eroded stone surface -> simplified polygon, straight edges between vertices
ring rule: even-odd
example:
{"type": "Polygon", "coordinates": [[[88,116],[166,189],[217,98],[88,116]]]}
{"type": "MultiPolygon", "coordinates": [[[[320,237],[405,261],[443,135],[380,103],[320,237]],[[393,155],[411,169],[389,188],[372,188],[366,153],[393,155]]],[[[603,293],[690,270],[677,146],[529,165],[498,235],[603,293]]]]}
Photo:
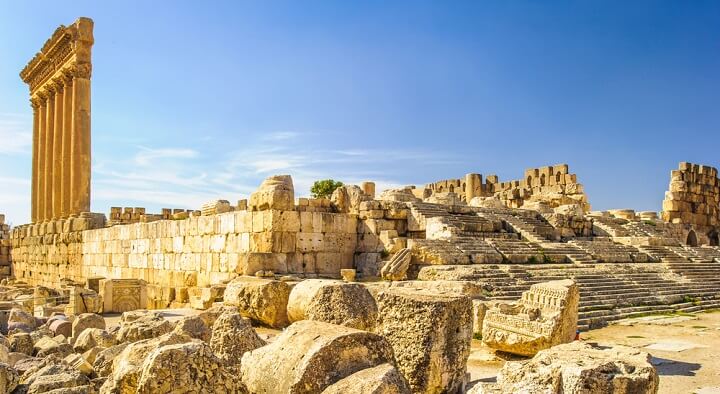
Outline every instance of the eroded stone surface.
{"type": "Polygon", "coordinates": [[[212,336],[209,342],[211,348],[217,357],[225,363],[234,364],[239,363],[244,353],[258,348],[266,344],[257,334],[247,319],[244,319],[238,312],[226,311],[217,318],[212,328],[212,336]]]}
{"type": "Polygon", "coordinates": [[[514,354],[531,356],[542,350],[558,344],[571,342],[575,338],[577,327],[579,292],[577,285],[571,280],[561,280],[536,284],[531,286],[530,290],[524,292],[520,301],[515,304],[507,304],[499,303],[486,311],[483,322],[482,340],[487,346],[514,354]]]}
{"type": "Polygon", "coordinates": [[[472,336],[472,304],[469,297],[443,294],[407,288],[398,287],[385,290],[377,294],[378,308],[378,325],[376,331],[388,340],[392,345],[399,368],[407,380],[413,392],[456,392],[464,387],[467,360],[469,356],[472,336]]]}
{"type": "Polygon", "coordinates": [[[237,306],[242,315],[251,319],[275,328],[285,327],[289,324],[287,316],[287,308],[290,291],[290,286],[284,282],[259,278],[246,277],[244,276],[233,280],[227,285],[224,296],[224,302],[226,305],[237,306]]]}
{"type": "Polygon", "coordinates": [[[399,371],[392,364],[383,364],[376,367],[367,368],[357,372],[331,385],[322,392],[324,394],[343,394],[347,393],[364,394],[407,394],[411,393],[410,389],[405,379],[399,371]]]}
{"type": "Polygon", "coordinates": [[[290,321],[310,320],[319,321],[365,330],[370,330],[374,327],[377,316],[377,307],[375,301],[365,286],[355,283],[347,283],[330,280],[310,279],[301,282],[294,286],[290,294],[287,309],[290,321]]]}
{"type": "Polygon", "coordinates": [[[241,369],[243,381],[251,393],[313,393],[320,392],[332,384],[358,371],[387,363],[394,364],[392,348],[384,338],[376,334],[341,326],[315,321],[306,320],[292,324],[272,343],[245,354],[242,359],[241,369]]]}
{"type": "Polygon", "coordinates": [[[473,389],[474,393],[518,393],[522,392],[533,393],[602,394],[606,393],[629,394],[652,394],[658,391],[659,380],[657,372],[650,362],[650,356],[646,353],[633,348],[622,346],[614,346],[610,348],[599,348],[578,341],[567,344],[559,345],[540,352],[529,361],[507,362],[499,374],[496,384],[481,385],[473,389]]]}

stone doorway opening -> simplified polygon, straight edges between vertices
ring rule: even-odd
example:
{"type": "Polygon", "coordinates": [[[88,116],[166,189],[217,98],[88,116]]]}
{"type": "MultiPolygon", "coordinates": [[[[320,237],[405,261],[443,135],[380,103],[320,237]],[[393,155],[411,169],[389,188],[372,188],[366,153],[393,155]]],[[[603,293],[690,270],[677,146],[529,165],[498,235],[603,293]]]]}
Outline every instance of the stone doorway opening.
{"type": "Polygon", "coordinates": [[[720,232],[719,234],[717,230],[712,230],[709,234],[708,232],[709,244],[711,246],[720,246],[720,232]]]}
{"type": "Polygon", "coordinates": [[[694,230],[690,230],[690,232],[688,234],[686,242],[686,245],[695,247],[699,245],[698,244],[697,236],[694,230]]]}

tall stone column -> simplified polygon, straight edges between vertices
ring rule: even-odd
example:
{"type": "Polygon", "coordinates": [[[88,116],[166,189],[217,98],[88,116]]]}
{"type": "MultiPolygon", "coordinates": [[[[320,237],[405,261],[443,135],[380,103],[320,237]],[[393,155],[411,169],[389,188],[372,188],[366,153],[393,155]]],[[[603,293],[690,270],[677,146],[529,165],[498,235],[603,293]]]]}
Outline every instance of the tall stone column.
{"type": "Polygon", "coordinates": [[[38,92],[39,112],[39,120],[38,141],[37,152],[38,154],[37,163],[38,161],[36,174],[37,176],[37,195],[33,203],[37,205],[36,218],[37,222],[44,220],[45,210],[44,198],[45,192],[44,186],[45,176],[45,158],[46,130],[47,94],[44,92],[38,92]]]}
{"type": "Polygon", "coordinates": [[[465,199],[467,203],[470,203],[471,199],[480,195],[480,193],[477,193],[476,189],[480,187],[482,183],[481,175],[472,173],[465,176],[465,199]]]}
{"type": "Polygon", "coordinates": [[[53,152],[54,130],[54,100],[55,94],[54,89],[50,86],[48,86],[48,97],[46,101],[46,118],[45,147],[44,151],[45,153],[44,174],[45,178],[43,182],[44,184],[44,193],[43,197],[44,205],[44,210],[43,219],[48,220],[52,219],[52,190],[53,168],[53,152]]]}
{"type": "Polygon", "coordinates": [[[63,217],[68,217],[71,212],[71,164],[72,132],[72,113],[73,109],[72,104],[73,97],[72,82],[72,75],[65,74],[63,80],[64,84],[63,123],[62,146],[61,175],[62,174],[61,194],[62,198],[62,208],[61,212],[63,217]]]}
{"type": "Polygon", "coordinates": [[[31,104],[33,111],[32,163],[31,178],[31,222],[37,222],[38,210],[37,200],[38,194],[38,164],[39,156],[38,152],[39,146],[40,108],[40,103],[37,99],[33,98],[31,100],[31,104]]]}
{"type": "Polygon", "coordinates": [[[52,166],[53,170],[52,189],[52,219],[58,219],[62,217],[62,193],[61,189],[62,175],[62,146],[63,120],[63,97],[64,95],[63,84],[57,81],[53,81],[56,91],[54,103],[53,142],[53,157],[52,166]]]}
{"type": "Polygon", "coordinates": [[[91,144],[90,97],[89,64],[86,70],[80,69],[73,79],[73,98],[72,103],[73,107],[71,161],[71,212],[75,214],[90,211],[91,144]]]}

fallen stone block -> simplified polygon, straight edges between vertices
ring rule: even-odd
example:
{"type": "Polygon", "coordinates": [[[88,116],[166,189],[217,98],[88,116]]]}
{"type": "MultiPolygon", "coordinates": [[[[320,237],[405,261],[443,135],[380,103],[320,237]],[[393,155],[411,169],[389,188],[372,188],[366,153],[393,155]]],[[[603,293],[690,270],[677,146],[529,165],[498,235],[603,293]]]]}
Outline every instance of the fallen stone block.
{"type": "Polygon", "coordinates": [[[284,282],[251,277],[239,277],[229,282],[226,288],[224,296],[224,304],[233,306],[237,306],[242,315],[260,323],[276,328],[280,328],[285,327],[289,324],[287,316],[287,307],[290,290],[290,286],[284,282]]]}
{"type": "Polygon", "coordinates": [[[241,372],[243,381],[250,392],[257,393],[317,393],[340,380],[358,371],[387,363],[394,365],[393,352],[385,338],[373,333],[321,322],[305,320],[292,324],[270,344],[247,353],[242,357],[241,372]]]}
{"type": "Polygon", "coordinates": [[[137,393],[167,393],[179,390],[186,392],[239,393],[248,393],[238,376],[225,368],[222,361],[214,355],[208,344],[196,339],[191,342],[162,346],[152,351],[144,361],[142,365],[142,371],[138,382],[137,393]]]}
{"type": "Polygon", "coordinates": [[[212,336],[209,341],[210,346],[212,350],[219,359],[226,363],[232,364],[240,361],[244,353],[258,348],[265,345],[264,341],[260,339],[250,323],[237,312],[227,311],[219,316],[215,321],[212,327],[212,336]]]}
{"type": "Polygon", "coordinates": [[[602,394],[606,393],[623,394],[653,394],[658,392],[659,378],[656,370],[650,362],[649,354],[633,348],[622,346],[615,346],[608,348],[598,348],[582,342],[577,341],[560,345],[539,352],[532,359],[525,361],[511,361],[506,363],[500,372],[495,384],[478,384],[468,393],[554,393],[577,394],[602,394]]]}
{"type": "Polygon", "coordinates": [[[464,388],[466,374],[466,364],[469,356],[472,336],[472,304],[470,298],[465,296],[449,295],[407,288],[397,287],[388,289],[377,294],[378,310],[378,320],[376,332],[384,337],[391,343],[399,369],[407,380],[413,392],[458,392],[464,388]]]}
{"type": "Polygon", "coordinates": [[[535,284],[531,286],[530,290],[524,292],[520,301],[515,304],[499,303],[486,311],[483,321],[482,339],[484,344],[490,347],[507,352],[527,356],[531,356],[542,350],[556,345],[573,341],[576,335],[577,328],[579,297],[579,289],[573,280],[561,280],[535,284]]]}
{"type": "Polygon", "coordinates": [[[173,325],[158,313],[145,311],[135,311],[133,312],[126,312],[122,314],[120,322],[120,328],[116,334],[117,342],[131,342],[158,337],[171,331],[173,325]]]}
{"type": "Polygon", "coordinates": [[[378,366],[361,370],[333,384],[325,389],[321,394],[343,394],[347,393],[362,394],[411,394],[410,389],[403,375],[391,364],[383,364],[378,366]]]}
{"type": "Polygon", "coordinates": [[[77,339],[82,332],[87,329],[91,328],[102,329],[106,329],[105,319],[100,315],[92,313],[84,313],[76,316],[72,323],[72,338],[77,339]]]}
{"type": "Polygon", "coordinates": [[[377,307],[374,299],[365,286],[355,283],[347,283],[331,280],[309,279],[296,284],[290,293],[287,309],[289,321],[293,322],[304,320],[312,320],[341,325],[357,329],[370,330],[374,327],[377,316],[377,307]]]}

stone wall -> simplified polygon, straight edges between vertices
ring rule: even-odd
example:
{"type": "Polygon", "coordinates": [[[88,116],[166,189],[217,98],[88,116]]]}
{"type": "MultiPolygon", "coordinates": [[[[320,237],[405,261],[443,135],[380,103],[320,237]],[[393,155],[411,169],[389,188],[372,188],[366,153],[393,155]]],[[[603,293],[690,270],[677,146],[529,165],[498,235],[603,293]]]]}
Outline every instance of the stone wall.
{"type": "Polygon", "coordinates": [[[527,169],[523,179],[500,182],[495,174],[487,176],[484,181],[482,174],[468,174],[462,179],[449,179],[426,184],[422,198],[434,194],[454,192],[463,200],[468,202],[474,197],[497,197],[507,206],[513,208],[520,208],[527,202],[538,202],[545,203],[552,208],[558,207],[562,205],[578,205],[584,213],[590,211],[590,206],[582,185],[577,182],[577,175],[569,173],[569,168],[566,164],[527,169]]]}
{"type": "Polygon", "coordinates": [[[0,213],[0,278],[7,277],[11,276],[11,261],[12,263],[11,252],[10,229],[9,225],[5,224],[5,215],[0,213]]]}
{"type": "Polygon", "coordinates": [[[681,162],[678,169],[671,172],[671,180],[663,202],[662,219],[668,222],[689,225],[696,229],[697,233],[693,232],[696,242],[717,245],[720,240],[718,236],[718,230],[720,226],[720,184],[717,169],[713,167],[685,162],[681,162]]]}
{"type": "Polygon", "coordinates": [[[254,275],[259,271],[271,271],[277,274],[301,274],[307,277],[339,277],[340,268],[352,268],[357,239],[357,220],[354,216],[334,213],[266,210],[262,211],[237,211],[208,216],[193,216],[183,220],[167,220],[99,228],[93,228],[92,224],[78,219],[23,226],[13,230],[13,255],[16,278],[34,284],[59,287],[60,280],[65,278],[81,283],[92,277],[142,279],[150,284],[169,288],[205,286],[222,282],[238,274],[254,275]]]}

